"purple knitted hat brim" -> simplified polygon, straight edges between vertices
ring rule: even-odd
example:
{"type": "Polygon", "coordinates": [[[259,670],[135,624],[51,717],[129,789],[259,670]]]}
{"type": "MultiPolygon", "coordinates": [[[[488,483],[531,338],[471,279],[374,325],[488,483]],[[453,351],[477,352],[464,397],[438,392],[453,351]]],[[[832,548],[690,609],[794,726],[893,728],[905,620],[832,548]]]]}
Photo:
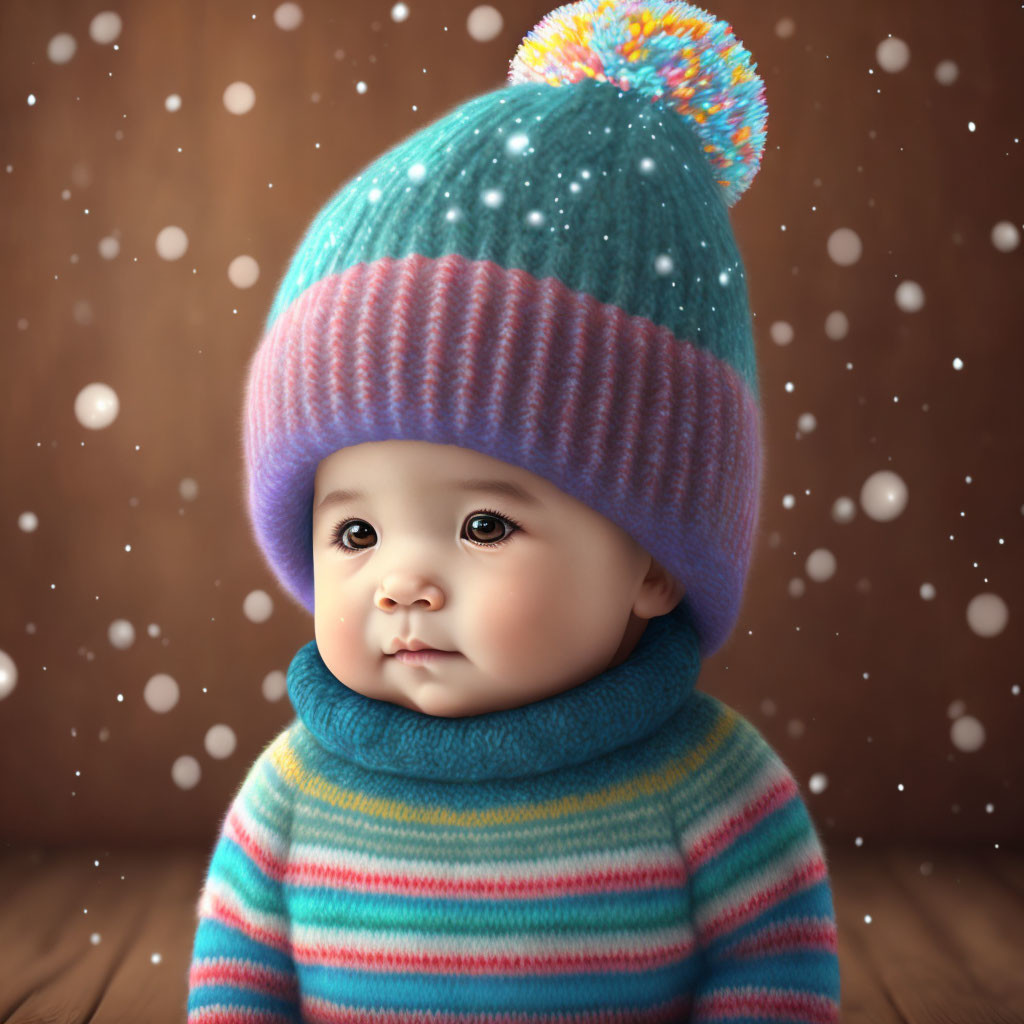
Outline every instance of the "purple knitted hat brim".
{"type": "Polygon", "coordinates": [[[251,358],[243,419],[248,511],[258,545],[284,589],[313,613],[312,514],[315,472],[320,461],[342,447],[391,439],[420,440],[469,448],[535,472],[621,527],[683,584],[705,658],[725,641],[738,614],[758,511],[761,472],[760,409],[741,376],[725,361],[651,321],[567,288],[557,278],[536,279],[525,271],[451,254],[435,259],[416,254],[353,265],[310,286],[279,317],[251,358]]]}

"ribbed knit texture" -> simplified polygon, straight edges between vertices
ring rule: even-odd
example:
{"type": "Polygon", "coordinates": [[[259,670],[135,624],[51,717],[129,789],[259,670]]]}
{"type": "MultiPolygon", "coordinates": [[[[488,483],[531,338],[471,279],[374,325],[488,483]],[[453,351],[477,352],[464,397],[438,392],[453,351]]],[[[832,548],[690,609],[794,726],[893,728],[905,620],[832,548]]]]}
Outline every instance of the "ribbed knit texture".
{"type": "Polygon", "coordinates": [[[247,505],[257,545],[288,594],[313,612],[311,517],[314,476],[318,462],[342,447],[394,438],[468,447],[537,473],[623,528],[685,586],[707,657],[723,644],[737,618],[759,510],[761,463],[758,378],[744,270],[723,197],[691,125],[675,114],[607,83],[584,81],[566,87],[514,84],[471,99],[386,152],[334,195],[314,218],[279,285],[259,348],[250,363],[243,427],[247,470],[247,505]]]}
{"type": "Polygon", "coordinates": [[[289,669],[289,694],[313,695],[304,706],[322,708],[321,696],[333,687],[347,692],[316,718],[299,717],[266,747],[241,786],[224,820],[202,892],[189,981],[188,1024],[252,1021],[321,1024],[473,1024],[631,1022],[833,1022],[838,1020],[839,979],[834,912],[822,846],[791,773],[750,723],[716,699],[693,688],[699,670],[696,637],[682,615],[653,619],[630,659],[572,690],[521,708],[461,719],[435,718],[351,692],[331,676],[312,643],[299,651],[289,669]],[[530,745],[547,752],[535,772],[514,752],[530,745]],[[483,767],[461,754],[467,746],[480,751],[483,767]]]}
{"type": "Polygon", "coordinates": [[[531,84],[510,85],[473,97],[383,153],[327,201],[307,229],[279,285],[265,323],[265,333],[308,287],[353,265],[417,254],[433,259],[452,253],[526,271],[538,280],[554,276],[568,288],[668,328],[677,338],[688,339],[734,367],[756,400],[760,399],[745,273],[723,196],[691,125],[673,113],[608,84],[587,80],[562,88],[531,84]],[[522,151],[513,145],[517,135],[528,139],[522,151]]]}

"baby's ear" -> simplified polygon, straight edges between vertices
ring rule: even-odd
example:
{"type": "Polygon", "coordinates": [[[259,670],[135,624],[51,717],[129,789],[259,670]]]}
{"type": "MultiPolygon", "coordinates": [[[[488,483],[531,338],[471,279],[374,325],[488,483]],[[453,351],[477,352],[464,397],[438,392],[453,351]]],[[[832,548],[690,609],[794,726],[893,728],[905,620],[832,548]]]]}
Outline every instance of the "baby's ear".
{"type": "Polygon", "coordinates": [[[667,614],[678,605],[685,593],[685,587],[655,559],[652,557],[642,590],[634,607],[635,614],[645,618],[651,618],[667,614]]]}

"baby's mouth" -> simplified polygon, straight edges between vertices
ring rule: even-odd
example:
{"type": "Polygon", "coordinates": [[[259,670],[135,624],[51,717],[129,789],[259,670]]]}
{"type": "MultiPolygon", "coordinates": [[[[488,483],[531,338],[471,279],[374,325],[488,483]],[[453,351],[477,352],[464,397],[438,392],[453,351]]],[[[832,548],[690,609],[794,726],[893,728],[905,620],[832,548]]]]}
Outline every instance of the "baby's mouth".
{"type": "Polygon", "coordinates": [[[424,648],[414,651],[402,649],[389,656],[404,663],[413,664],[425,664],[449,659],[459,656],[459,651],[446,651],[430,648],[424,648]]]}

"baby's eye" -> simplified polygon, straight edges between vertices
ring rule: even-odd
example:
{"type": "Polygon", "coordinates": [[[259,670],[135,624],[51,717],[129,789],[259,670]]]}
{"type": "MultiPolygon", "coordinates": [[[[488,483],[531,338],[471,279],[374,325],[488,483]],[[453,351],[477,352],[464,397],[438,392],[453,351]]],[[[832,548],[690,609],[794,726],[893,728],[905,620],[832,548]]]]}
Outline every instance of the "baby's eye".
{"type": "MultiPolygon", "coordinates": [[[[496,547],[508,540],[520,527],[514,520],[491,511],[479,511],[467,517],[464,536],[479,546],[487,546],[496,547]]],[[[346,553],[354,553],[372,548],[376,543],[376,533],[372,526],[362,520],[352,519],[340,523],[335,529],[333,537],[333,545],[346,553]]]]}
{"type": "Polygon", "coordinates": [[[479,512],[471,515],[467,521],[467,531],[472,534],[484,534],[479,540],[473,536],[467,538],[476,542],[482,543],[486,546],[496,546],[509,538],[520,527],[512,521],[496,513],[486,512],[479,512]],[[501,535],[494,537],[496,531],[501,535]]]}
{"type": "Polygon", "coordinates": [[[375,531],[363,520],[349,520],[338,525],[335,530],[334,537],[334,545],[347,552],[363,550],[374,546],[376,536],[375,531]],[[349,547],[345,542],[345,537],[351,537],[354,542],[355,547],[349,547]],[[354,531],[358,536],[353,536],[354,531]]]}

